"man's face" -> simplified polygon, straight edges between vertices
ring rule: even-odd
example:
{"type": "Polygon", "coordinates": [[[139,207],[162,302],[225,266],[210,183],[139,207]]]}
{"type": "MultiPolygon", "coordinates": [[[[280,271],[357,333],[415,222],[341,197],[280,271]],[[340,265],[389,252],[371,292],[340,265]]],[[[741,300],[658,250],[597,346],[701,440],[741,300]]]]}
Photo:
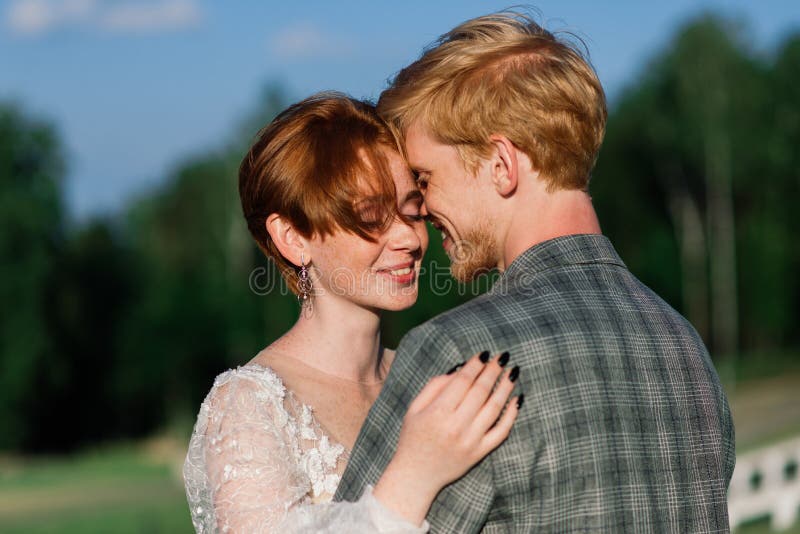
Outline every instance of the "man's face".
{"type": "Polygon", "coordinates": [[[441,143],[431,137],[422,125],[416,120],[406,133],[405,146],[409,163],[417,178],[417,183],[424,197],[424,210],[432,224],[443,233],[443,246],[451,261],[451,273],[458,281],[465,282],[496,267],[499,259],[493,220],[487,207],[487,199],[496,194],[482,164],[476,173],[469,172],[455,147],[441,143]]]}

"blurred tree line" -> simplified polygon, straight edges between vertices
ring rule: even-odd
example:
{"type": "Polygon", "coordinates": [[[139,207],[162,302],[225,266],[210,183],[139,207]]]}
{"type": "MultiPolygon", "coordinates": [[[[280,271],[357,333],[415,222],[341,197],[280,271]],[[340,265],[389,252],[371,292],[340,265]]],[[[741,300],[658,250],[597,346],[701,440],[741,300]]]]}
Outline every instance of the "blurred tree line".
{"type": "MultiPolygon", "coordinates": [[[[268,87],[251,117],[219,150],[178,163],[162,187],[133,201],[123,213],[66,228],[62,194],[65,166],[62,146],[54,126],[28,116],[15,104],[0,104],[0,425],[0,450],[65,451],[100,441],[142,436],[176,422],[191,423],[216,373],[243,363],[294,323],[298,305],[250,239],[240,213],[236,180],[238,164],[256,131],[289,102],[278,87],[268,87]]],[[[741,26],[709,15],[688,24],[611,106],[607,137],[590,187],[604,228],[633,272],[691,320],[718,358],[800,347],[800,287],[794,274],[800,262],[800,243],[791,235],[795,206],[800,196],[800,33],[787,37],[770,56],[756,53],[741,26]]],[[[443,277],[447,262],[433,231],[417,306],[385,317],[386,344],[394,345],[409,328],[477,294],[491,282],[484,279],[474,287],[460,286],[443,277]]]]}
{"type": "Polygon", "coordinates": [[[800,262],[800,247],[792,232],[800,189],[800,33],[788,36],[770,58],[754,52],[746,31],[739,24],[707,15],[682,29],[667,50],[654,59],[615,103],[591,188],[605,232],[610,235],[629,268],[692,321],[716,357],[731,357],[743,350],[768,350],[800,344],[800,330],[795,325],[800,313],[800,286],[795,275],[800,262]]]}

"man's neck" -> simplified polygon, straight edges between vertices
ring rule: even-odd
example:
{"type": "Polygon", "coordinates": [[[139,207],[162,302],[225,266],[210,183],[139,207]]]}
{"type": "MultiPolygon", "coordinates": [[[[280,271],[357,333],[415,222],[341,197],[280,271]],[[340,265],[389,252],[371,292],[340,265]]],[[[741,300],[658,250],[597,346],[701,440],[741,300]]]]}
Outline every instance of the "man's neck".
{"type": "Polygon", "coordinates": [[[536,199],[527,209],[516,209],[511,218],[501,251],[502,255],[498,264],[498,270],[503,271],[520,255],[531,247],[554,238],[579,234],[602,234],[597,216],[587,193],[580,191],[558,191],[536,199]]]}

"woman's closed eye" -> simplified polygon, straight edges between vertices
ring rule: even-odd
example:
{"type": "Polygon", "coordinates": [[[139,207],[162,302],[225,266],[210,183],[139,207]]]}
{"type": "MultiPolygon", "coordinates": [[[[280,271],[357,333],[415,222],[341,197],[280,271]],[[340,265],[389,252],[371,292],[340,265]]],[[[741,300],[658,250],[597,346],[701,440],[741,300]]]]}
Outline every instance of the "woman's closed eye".
{"type": "Polygon", "coordinates": [[[419,210],[415,210],[417,211],[414,213],[401,213],[402,218],[407,221],[414,222],[418,222],[424,220],[424,215],[423,217],[419,210]]]}
{"type": "Polygon", "coordinates": [[[407,222],[416,222],[424,220],[424,216],[422,214],[422,207],[423,199],[419,190],[411,190],[406,196],[399,209],[401,217],[407,222]]]}

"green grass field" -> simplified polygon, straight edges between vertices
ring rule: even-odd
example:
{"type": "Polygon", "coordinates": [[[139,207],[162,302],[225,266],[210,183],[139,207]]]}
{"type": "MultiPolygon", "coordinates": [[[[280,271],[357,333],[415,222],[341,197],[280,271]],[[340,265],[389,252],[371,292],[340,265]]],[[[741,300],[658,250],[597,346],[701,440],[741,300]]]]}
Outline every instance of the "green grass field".
{"type": "MultiPolygon", "coordinates": [[[[769,526],[769,518],[762,518],[757,520],[747,523],[735,531],[735,534],[767,534],[773,532],[769,526]]],[[[783,534],[800,534],[800,521],[797,521],[794,526],[787,530],[779,531],[783,534]]]]}
{"type": "Polygon", "coordinates": [[[75,457],[31,460],[7,458],[0,461],[0,531],[5,534],[20,533],[121,533],[192,533],[184,492],[178,475],[175,455],[153,450],[151,446],[117,446],[102,450],[87,452],[75,457]]]}
{"type": "MultiPolygon", "coordinates": [[[[180,476],[180,470],[186,438],[162,438],[138,444],[110,446],[68,457],[27,459],[0,456],[0,530],[3,534],[140,533],[192,533],[192,529],[180,476]]],[[[742,451],[800,433],[800,373],[792,370],[727,387],[737,429],[737,449],[742,451]]],[[[765,534],[770,532],[768,518],[745,525],[736,534],[765,534]]],[[[784,534],[800,534],[800,522],[784,534]]]]}

